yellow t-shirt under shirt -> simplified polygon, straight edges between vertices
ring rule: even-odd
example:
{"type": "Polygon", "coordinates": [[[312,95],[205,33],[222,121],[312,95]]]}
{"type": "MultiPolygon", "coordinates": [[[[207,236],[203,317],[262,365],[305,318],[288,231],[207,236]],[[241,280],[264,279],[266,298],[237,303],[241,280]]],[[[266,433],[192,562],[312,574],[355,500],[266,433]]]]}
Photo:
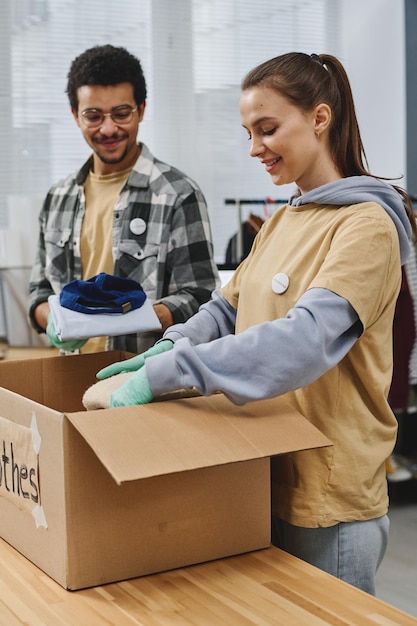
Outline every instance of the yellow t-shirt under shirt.
{"type": "MultiPolygon", "coordinates": [[[[101,272],[112,274],[114,266],[112,251],[112,238],[113,216],[114,207],[120,192],[131,170],[131,168],[124,171],[100,176],[91,171],[86,179],[84,187],[86,209],[82,225],[80,243],[82,270],[82,278],[86,280],[101,272]]],[[[94,337],[89,340],[82,350],[84,352],[95,352],[105,350],[106,342],[106,337],[94,337]]]]}

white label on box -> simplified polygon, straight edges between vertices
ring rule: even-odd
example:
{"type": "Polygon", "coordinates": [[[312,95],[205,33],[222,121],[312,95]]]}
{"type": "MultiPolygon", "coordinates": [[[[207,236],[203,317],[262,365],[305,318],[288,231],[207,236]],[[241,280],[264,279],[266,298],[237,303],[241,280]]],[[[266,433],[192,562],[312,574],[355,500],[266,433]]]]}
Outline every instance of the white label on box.
{"type": "Polygon", "coordinates": [[[37,527],[42,526],[47,527],[45,516],[41,504],[38,457],[41,445],[41,437],[37,427],[36,416],[32,413],[32,420],[30,428],[15,423],[2,417],[0,419],[0,496],[7,499],[20,509],[29,511],[34,518],[37,527]]]}

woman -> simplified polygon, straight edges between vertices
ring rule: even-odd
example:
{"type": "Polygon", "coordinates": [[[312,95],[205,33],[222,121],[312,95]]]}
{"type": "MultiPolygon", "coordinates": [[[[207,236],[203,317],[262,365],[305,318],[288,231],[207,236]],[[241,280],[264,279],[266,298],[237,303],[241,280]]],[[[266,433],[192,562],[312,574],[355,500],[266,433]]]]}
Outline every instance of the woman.
{"type": "Polygon", "coordinates": [[[334,56],[289,53],[270,60],[253,69],[243,80],[240,107],[242,123],[249,136],[251,156],[258,158],[277,186],[295,182],[299,191],[264,224],[247,259],[239,266],[230,282],[213,296],[189,322],[169,328],[162,341],[143,354],[99,372],[99,379],[124,371],[138,371],[112,395],[112,406],[150,402],[155,396],[175,389],[195,387],[206,396],[220,391],[237,404],[284,394],[290,403],[334,442],[333,448],[300,452],[274,460],[272,496],[273,518],[273,544],[370,593],[375,593],[375,574],[386,549],[388,530],[385,461],[395,444],[396,422],[387,401],[392,369],[392,329],[394,309],[401,279],[401,265],[407,258],[415,225],[406,193],[369,174],[348,79],[340,62],[334,56]]]}

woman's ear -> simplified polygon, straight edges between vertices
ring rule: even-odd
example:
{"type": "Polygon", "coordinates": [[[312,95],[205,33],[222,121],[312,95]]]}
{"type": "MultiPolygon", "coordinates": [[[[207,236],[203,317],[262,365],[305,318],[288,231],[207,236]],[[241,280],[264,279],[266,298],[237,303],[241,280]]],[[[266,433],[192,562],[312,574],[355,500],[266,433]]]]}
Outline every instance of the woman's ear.
{"type": "Polygon", "coordinates": [[[329,128],[332,117],[332,113],[330,107],[325,103],[321,103],[317,105],[314,111],[314,130],[316,135],[319,136],[329,128]]]}

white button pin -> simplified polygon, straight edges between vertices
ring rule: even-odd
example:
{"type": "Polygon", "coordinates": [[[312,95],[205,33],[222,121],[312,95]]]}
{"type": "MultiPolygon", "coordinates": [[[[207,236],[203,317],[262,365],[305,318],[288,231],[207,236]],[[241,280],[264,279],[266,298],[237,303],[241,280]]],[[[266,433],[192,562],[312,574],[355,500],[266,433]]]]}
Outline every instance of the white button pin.
{"type": "Polygon", "coordinates": [[[146,222],[141,218],[135,218],[130,222],[129,227],[132,233],[136,235],[140,235],[146,231],[146,222]]]}
{"type": "Polygon", "coordinates": [[[277,294],[281,294],[285,292],[287,289],[289,285],[289,278],[286,274],[282,273],[278,273],[273,277],[272,282],[272,288],[273,292],[277,294]]]}

